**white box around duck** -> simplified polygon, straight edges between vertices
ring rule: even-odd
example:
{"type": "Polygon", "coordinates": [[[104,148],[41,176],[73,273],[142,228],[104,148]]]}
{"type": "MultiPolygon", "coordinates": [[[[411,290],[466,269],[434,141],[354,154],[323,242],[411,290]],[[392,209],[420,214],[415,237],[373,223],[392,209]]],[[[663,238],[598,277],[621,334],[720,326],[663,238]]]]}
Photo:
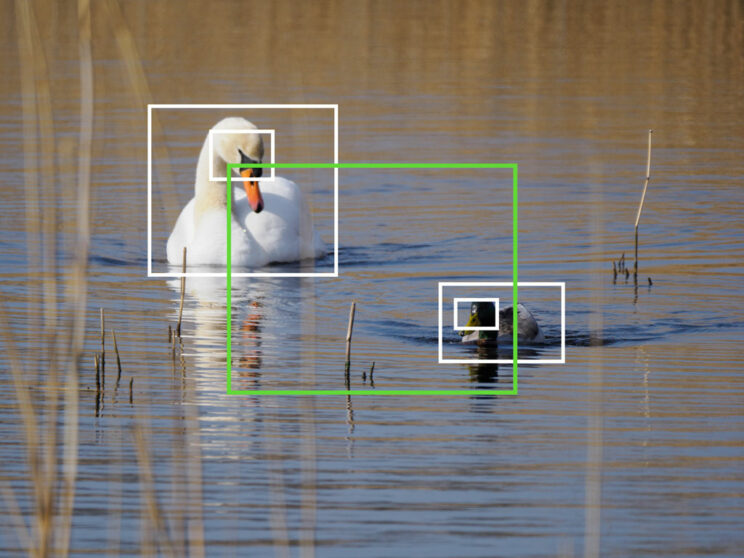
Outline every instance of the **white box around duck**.
{"type": "MultiPolygon", "coordinates": [[[[513,282],[438,282],[438,364],[513,364],[515,359],[478,359],[444,358],[443,351],[443,288],[448,287],[482,287],[486,288],[499,287],[513,288],[513,282]]],[[[517,282],[517,287],[551,287],[560,289],[561,309],[561,350],[560,359],[517,359],[516,364],[565,364],[566,327],[565,312],[565,296],[566,282],[517,282]]],[[[476,300],[463,297],[459,300],[476,300]]]]}

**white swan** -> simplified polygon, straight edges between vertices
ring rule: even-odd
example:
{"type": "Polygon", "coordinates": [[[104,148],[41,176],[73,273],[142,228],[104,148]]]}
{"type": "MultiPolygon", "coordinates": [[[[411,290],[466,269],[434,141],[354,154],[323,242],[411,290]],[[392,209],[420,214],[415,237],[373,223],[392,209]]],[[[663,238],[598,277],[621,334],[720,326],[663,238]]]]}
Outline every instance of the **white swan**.
{"type": "MultiPolygon", "coordinates": [[[[263,181],[261,189],[256,181],[232,182],[231,261],[233,266],[258,267],[274,262],[288,262],[321,257],[326,254],[325,244],[314,230],[310,213],[299,188],[294,182],[277,176],[273,181],[263,181]]],[[[197,265],[226,265],[227,186],[225,182],[209,180],[210,164],[213,177],[226,177],[226,163],[261,164],[264,150],[260,134],[232,133],[213,134],[213,160],[209,161],[208,135],[202,147],[196,171],[195,195],[182,210],[167,243],[167,259],[170,264],[181,264],[183,247],[187,247],[187,263],[197,265]]],[[[254,124],[240,117],[228,117],[216,124],[211,130],[257,130],[254,124]]],[[[244,168],[234,171],[236,176],[247,178],[262,176],[261,169],[244,168]]]]}

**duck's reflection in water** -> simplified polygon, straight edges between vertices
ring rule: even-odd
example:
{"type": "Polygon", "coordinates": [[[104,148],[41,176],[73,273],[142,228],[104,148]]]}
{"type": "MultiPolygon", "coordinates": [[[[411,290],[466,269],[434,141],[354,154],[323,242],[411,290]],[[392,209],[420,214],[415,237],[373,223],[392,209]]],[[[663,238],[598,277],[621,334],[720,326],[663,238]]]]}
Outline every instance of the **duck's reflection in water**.
{"type": "MultiPolygon", "coordinates": [[[[468,365],[469,373],[471,382],[483,384],[492,384],[496,382],[498,377],[498,364],[494,363],[480,363],[478,364],[472,364],[468,365]]],[[[478,346],[474,352],[474,357],[478,360],[494,360],[499,358],[498,351],[498,347],[478,346]]]]}

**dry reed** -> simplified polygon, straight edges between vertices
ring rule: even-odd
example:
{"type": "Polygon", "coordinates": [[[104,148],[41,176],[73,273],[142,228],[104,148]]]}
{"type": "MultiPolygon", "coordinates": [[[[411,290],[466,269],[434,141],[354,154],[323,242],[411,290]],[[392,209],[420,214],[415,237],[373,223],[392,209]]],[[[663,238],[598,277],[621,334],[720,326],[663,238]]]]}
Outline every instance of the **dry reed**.
{"type": "MultiPolygon", "coordinates": [[[[90,182],[94,115],[91,1],[77,0],[80,101],[80,127],[78,140],[55,136],[51,85],[42,37],[32,2],[16,0],[15,10],[21,84],[22,145],[24,160],[24,186],[29,295],[27,325],[42,348],[39,355],[30,355],[27,365],[21,358],[19,333],[0,298],[0,338],[4,349],[1,357],[6,360],[22,425],[27,464],[25,478],[15,479],[28,483],[29,495],[22,487],[17,490],[25,499],[21,502],[11,482],[0,476],[0,494],[5,503],[7,523],[15,529],[21,550],[35,557],[67,556],[69,552],[78,467],[79,430],[80,360],[84,343],[87,306],[87,281],[90,238],[90,182]],[[60,262],[57,256],[57,223],[74,223],[74,241],[69,250],[74,256],[66,272],[70,314],[60,313],[57,298],[60,262]],[[63,181],[75,191],[74,215],[68,216],[56,206],[56,163],[72,166],[77,158],[77,177],[63,181]],[[40,285],[40,296],[33,296],[35,285],[40,285]]],[[[116,0],[106,0],[100,4],[113,28],[139,106],[150,101],[149,88],[131,36],[116,0]]],[[[160,552],[175,555],[187,545],[174,546],[156,499],[151,467],[144,444],[144,430],[135,431],[143,499],[151,521],[156,527],[160,552]]],[[[105,386],[105,314],[100,310],[100,354],[93,355],[96,368],[96,415],[100,414],[105,386]]],[[[201,519],[181,538],[189,541],[189,555],[204,556],[201,519]]],[[[195,453],[189,479],[200,484],[200,458],[195,453]]],[[[121,361],[115,331],[111,330],[117,362],[117,388],[121,378],[121,361]]],[[[192,418],[187,428],[193,433],[198,427],[198,418],[192,418]]],[[[129,402],[133,404],[133,376],[129,380],[129,402]]],[[[160,127],[155,118],[153,128],[156,134],[160,127]]],[[[184,446],[198,449],[198,444],[189,443],[184,446]]],[[[172,179],[163,185],[172,188],[172,179]]],[[[162,157],[169,172],[167,157],[162,157]]]]}
{"type": "MultiPolygon", "coordinates": [[[[38,185],[38,172],[36,163],[37,145],[37,137],[36,82],[34,74],[34,63],[32,33],[31,31],[33,14],[31,4],[22,0],[16,0],[15,5],[16,25],[20,60],[19,69],[20,73],[24,175],[25,217],[27,253],[27,264],[30,276],[34,276],[41,267],[41,240],[40,223],[41,219],[40,196],[38,185]]],[[[27,318],[30,329],[34,331],[42,331],[33,306],[29,304],[27,318]]]]}
{"type": "Polygon", "coordinates": [[[187,249],[184,245],[183,249],[182,268],[182,275],[180,279],[180,302],[179,307],[178,320],[176,329],[176,333],[179,338],[181,337],[181,329],[183,309],[184,304],[185,286],[185,275],[186,271],[187,257],[187,249]]]}
{"type": "Polygon", "coordinates": [[[62,556],[66,556],[69,551],[71,526],[73,513],[78,461],[79,387],[79,376],[78,363],[84,339],[85,311],[87,300],[87,276],[90,235],[90,216],[89,212],[92,139],[93,123],[93,75],[90,0],[78,0],[78,50],[80,61],[80,131],[78,149],[78,165],[77,172],[75,256],[72,264],[70,289],[73,312],[71,333],[70,355],[65,393],[65,406],[66,412],[64,442],[64,475],[61,507],[62,524],[60,542],[62,556]]]}
{"type": "MultiPolygon", "coordinates": [[[[345,371],[347,378],[350,370],[350,361],[351,343],[352,337],[356,303],[353,301],[350,308],[348,325],[346,339],[345,371]]],[[[347,379],[347,385],[348,383],[348,378],[347,379]]]]}
{"type": "Polygon", "coordinates": [[[100,343],[101,347],[100,356],[100,360],[102,372],[105,374],[105,319],[104,310],[101,306],[100,311],[100,343]]]}
{"type": "MultiPolygon", "coordinates": [[[[31,498],[30,526],[26,522],[11,486],[3,483],[2,492],[23,549],[33,556],[67,555],[77,461],[78,381],[77,371],[79,351],[75,351],[77,306],[73,306],[72,327],[59,321],[57,295],[58,262],[56,246],[57,206],[42,207],[42,200],[47,204],[56,204],[56,164],[57,158],[48,67],[33,4],[19,0],[15,3],[16,25],[20,59],[26,222],[29,281],[29,290],[40,281],[42,297],[29,296],[28,323],[40,344],[40,355],[34,358],[34,367],[25,371],[19,357],[16,338],[4,308],[0,308],[3,334],[17,403],[23,423],[31,498]],[[64,421],[63,430],[64,442],[61,471],[59,465],[59,419],[64,421]],[[67,371],[62,412],[60,416],[61,370],[67,371]],[[44,388],[31,399],[30,390],[36,381],[43,382],[44,388]],[[45,372],[43,377],[37,377],[37,369],[45,372]],[[43,317],[43,328],[36,316],[43,317]]],[[[84,281],[75,281],[74,272],[69,291],[74,297],[85,290],[84,281]]]]}
{"type": "Polygon", "coordinates": [[[639,223],[644,204],[647,189],[650,179],[651,149],[651,141],[653,130],[649,128],[648,135],[648,145],[647,162],[646,175],[642,194],[635,222],[635,252],[634,275],[634,280],[637,284],[638,262],[638,231],[639,223]]]}
{"type": "Polygon", "coordinates": [[[102,388],[101,375],[99,355],[97,353],[94,357],[95,375],[96,383],[95,406],[95,415],[97,418],[100,414],[101,408],[101,396],[102,388]]]}
{"type": "Polygon", "coordinates": [[[119,353],[115,330],[112,329],[112,333],[113,343],[116,359],[117,365],[117,376],[115,386],[115,390],[118,390],[121,378],[122,370],[120,355],[119,353]]]}
{"type": "MultiPolygon", "coordinates": [[[[125,67],[127,77],[132,88],[135,107],[144,107],[153,100],[146,74],[132,33],[126,23],[126,19],[117,0],[104,0],[97,5],[102,6],[107,20],[113,31],[118,49],[125,67]]],[[[166,142],[153,142],[153,154],[159,164],[158,168],[164,179],[158,183],[164,194],[166,200],[177,200],[178,198],[166,142]]],[[[163,132],[157,111],[152,111],[151,118],[152,137],[163,137],[163,132]]],[[[176,215],[176,208],[171,204],[165,204],[165,217],[168,222],[174,222],[176,215]]]]}
{"type": "MultiPolygon", "coordinates": [[[[40,468],[38,450],[39,445],[38,432],[38,421],[30,393],[30,387],[27,376],[19,355],[15,339],[12,335],[12,330],[5,305],[0,302],[0,330],[6,350],[5,356],[9,361],[11,374],[16,400],[23,422],[26,444],[26,452],[29,465],[29,477],[33,484],[40,478],[40,468]]],[[[32,538],[23,516],[19,512],[12,520],[18,533],[19,540],[26,550],[32,551],[32,538]]],[[[3,481],[3,494],[8,510],[19,510],[15,493],[9,484],[3,481]]]]}

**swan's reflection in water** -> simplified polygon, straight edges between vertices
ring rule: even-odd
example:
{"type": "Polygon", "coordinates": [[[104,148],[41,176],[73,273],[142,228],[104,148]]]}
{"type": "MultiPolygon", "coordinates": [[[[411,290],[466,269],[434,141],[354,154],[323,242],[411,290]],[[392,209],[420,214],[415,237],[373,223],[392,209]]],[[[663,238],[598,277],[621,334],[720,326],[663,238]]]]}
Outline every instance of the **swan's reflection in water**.
{"type": "MultiPolygon", "coordinates": [[[[246,486],[254,490],[252,497],[267,498],[273,512],[281,517],[288,498],[284,461],[274,456],[296,456],[298,449],[296,438],[287,437],[287,428],[298,429],[302,440],[300,460],[303,478],[301,508],[314,508],[316,459],[314,441],[315,408],[313,398],[267,397],[227,394],[226,351],[227,315],[225,278],[190,278],[186,279],[186,295],[183,312],[184,345],[187,367],[183,390],[183,407],[195,428],[190,431],[188,443],[204,471],[203,479],[222,479],[209,487],[210,497],[229,509],[244,509],[246,486]],[[255,487],[268,487],[266,496],[255,487]],[[256,465],[261,463],[268,464],[267,469],[256,465]]],[[[304,388],[314,385],[312,351],[302,354],[303,324],[309,327],[303,304],[314,292],[314,288],[306,288],[299,278],[253,278],[233,277],[232,282],[232,361],[231,388],[241,390],[304,388]]],[[[238,540],[241,535],[241,522],[220,520],[221,536],[238,540]]],[[[180,279],[168,282],[173,290],[173,315],[177,319],[180,294],[180,279]]],[[[270,522],[274,538],[284,538],[277,525],[285,525],[286,519],[279,517],[270,522]]],[[[311,533],[315,528],[313,512],[303,519],[304,529],[311,533]]]]}
{"type": "MultiPolygon", "coordinates": [[[[302,381],[299,364],[301,360],[300,344],[302,324],[302,282],[296,278],[256,278],[232,277],[231,365],[233,389],[250,390],[263,388],[261,368],[268,353],[276,368],[268,380],[278,388],[299,387],[302,381]],[[282,372],[291,369],[293,378],[282,372]]],[[[195,384],[197,401],[211,394],[211,403],[221,405],[226,392],[226,335],[227,329],[226,278],[188,277],[186,281],[186,294],[183,313],[185,355],[194,368],[192,378],[195,384]]],[[[180,292],[180,279],[168,281],[174,293],[174,313],[177,317],[180,292]]]]}
{"type": "Polygon", "coordinates": [[[261,322],[262,316],[261,311],[263,304],[258,300],[254,300],[249,303],[249,309],[247,314],[240,325],[240,331],[243,349],[239,358],[239,369],[242,377],[259,379],[260,375],[258,371],[261,366],[261,332],[262,334],[261,322]]]}

